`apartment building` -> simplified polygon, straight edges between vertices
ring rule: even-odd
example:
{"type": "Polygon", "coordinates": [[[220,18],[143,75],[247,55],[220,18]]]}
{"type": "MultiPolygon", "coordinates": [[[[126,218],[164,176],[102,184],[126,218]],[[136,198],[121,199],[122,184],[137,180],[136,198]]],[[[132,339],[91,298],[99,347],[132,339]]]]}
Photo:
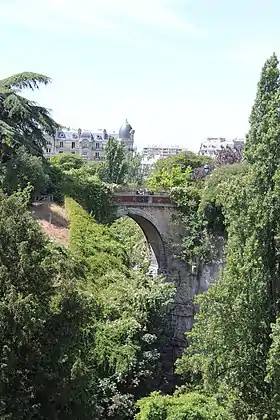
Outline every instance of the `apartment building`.
{"type": "Polygon", "coordinates": [[[244,139],[240,139],[236,138],[232,139],[228,139],[224,137],[209,137],[202,141],[200,146],[199,153],[201,155],[213,157],[215,157],[216,153],[222,149],[228,147],[233,148],[237,148],[241,150],[243,150],[244,146],[244,139]]]}
{"type": "Polygon", "coordinates": [[[63,129],[57,130],[54,138],[47,136],[46,143],[45,156],[49,158],[60,153],[75,154],[82,156],[85,160],[94,161],[103,160],[105,157],[105,152],[106,144],[109,138],[112,137],[120,141],[124,141],[127,152],[133,152],[134,142],[134,135],[135,131],[127,121],[120,127],[119,132],[112,130],[107,131],[106,129],[85,130],[79,129],[63,129]]]}
{"type": "Polygon", "coordinates": [[[143,148],[143,158],[152,158],[157,157],[158,159],[160,158],[164,158],[170,156],[176,155],[186,150],[186,149],[181,148],[178,146],[169,146],[165,147],[157,145],[152,145],[143,148]]]}

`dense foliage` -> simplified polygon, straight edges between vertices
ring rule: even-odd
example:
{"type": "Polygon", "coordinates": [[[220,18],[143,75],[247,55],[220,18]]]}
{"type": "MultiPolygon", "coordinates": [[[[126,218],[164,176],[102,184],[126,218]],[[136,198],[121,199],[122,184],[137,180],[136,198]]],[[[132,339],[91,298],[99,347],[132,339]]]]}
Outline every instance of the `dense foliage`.
{"type": "Polygon", "coordinates": [[[68,198],[66,204],[71,222],[70,229],[70,249],[73,255],[84,267],[87,281],[81,286],[87,291],[91,291],[96,296],[99,306],[99,313],[95,325],[95,344],[93,350],[94,359],[98,366],[98,380],[103,390],[106,394],[101,401],[106,412],[102,418],[132,419],[133,405],[134,398],[144,395],[149,391],[160,385],[162,372],[160,368],[165,313],[164,309],[169,302],[173,294],[173,287],[159,278],[152,279],[138,271],[129,270],[129,262],[126,257],[125,248],[118,243],[112,233],[111,228],[99,225],[75,202],[68,198]]]}
{"type": "Polygon", "coordinates": [[[110,230],[117,240],[122,244],[128,259],[128,264],[131,269],[136,267],[140,269],[145,272],[147,272],[150,260],[150,249],[142,230],[130,217],[124,217],[117,220],[112,223],[110,230]]]}
{"type": "Polygon", "coordinates": [[[1,361],[0,392],[1,396],[0,413],[1,418],[12,419],[79,418],[89,418],[84,414],[94,413],[96,401],[93,394],[89,402],[87,392],[90,381],[92,386],[96,379],[85,376],[82,359],[88,350],[88,342],[86,326],[94,314],[95,306],[92,298],[84,296],[77,291],[77,274],[73,260],[68,258],[64,250],[50,243],[41,233],[39,227],[26,210],[28,190],[25,194],[17,194],[9,197],[0,194],[0,284],[0,317],[1,331],[0,335],[1,361]]]}
{"type": "Polygon", "coordinates": [[[92,276],[94,278],[102,276],[105,271],[114,270],[125,272],[127,263],[124,248],[113,236],[113,235],[107,227],[96,223],[93,218],[74,201],[70,198],[65,198],[65,205],[70,221],[70,248],[76,256],[77,260],[83,263],[88,269],[88,276],[92,276]]]}
{"type": "Polygon", "coordinates": [[[280,99],[280,80],[277,57],[273,55],[265,64],[258,87],[257,97],[252,110],[245,154],[248,169],[242,176],[224,185],[224,213],[228,232],[227,261],[226,269],[218,282],[205,294],[199,298],[200,310],[195,326],[191,334],[192,344],[179,364],[181,372],[193,369],[202,375],[204,387],[208,392],[217,393],[229,399],[229,403],[236,418],[241,419],[253,418],[258,419],[278,419],[280,414],[279,399],[279,384],[277,350],[279,341],[278,330],[278,297],[279,267],[278,263],[279,207],[278,181],[279,177],[280,147],[279,143],[280,131],[279,117],[280,99]]]}
{"type": "Polygon", "coordinates": [[[135,155],[128,154],[126,157],[127,165],[127,172],[124,180],[125,184],[132,185],[141,186],[144,182],[144,174],[141,165],[142,156],[138,153],[133,154],[135,155]]]}
{"type": "Polygon", "coordinates": [[[159,384],[161,338],[160,334],[164,319],[164,308],[171,299],[173,292],[172,286],[159,279],[151,279],[137,271],[129,271],[121,246],[113,237],[109,228],[98,225],[74,200],[68,199],[67,204],[71,221],[71,236],[69,253],[49,242],[40,231],[39,227],[26,210],[30,194],[27,190],[24,194],[0,195],[0,269],[1,275],[0,312],[1,332],[0,337],[1,359],[0,391],[1,395],[0,418],[35,419],[53,418],[118,419],[132,419],[134,411],[134,398],[145,395],[159,384]]]}
{"type": "Polygon", "coordinates": [[[119,142],[115,139],[111,137],[108,141],[106,145],[106,160],[102,165],[99,172],[101,178],[104,182],[116,184],[123,184],[125,179],[126,174],[128,170],[128,162],[127,164],[125,145],[123,142],[119,142]]]}
{"type": "Polygon", "coordinates": [[[0,167],[0,184],[4,192],[11,194],[19,189],[24,189],[29,184],[33,186],[32,196],[46,192],[50,186],[50,178],[47,166],[42,157],[38,156],[30,155],[23,146],[18,148],[16,153],[5,163],[2,163],[0,167]]]}
{"type": "Polygon", "coordinates": [[[80,168],[84,165],[84,161],[82,157],[75,154],[68,154],[60,153],[57,155],[53,156],[50,158],[50,162],[52,166],[60,169],[63,171],[67,171],[73,169],[78,169],[80,168]]]}
{"type": "Polygon", "coordinates": [[[61,173],[61,192],[64,197],[66,195],[71,197],[77,201],[90,213],[99,221],[108,221],[112,216],[112,210],[110,206],[110,201],[114,187],[114,186],[103,183],[96,175],[92,175],[90,170],[91,166],[84,165],[79,169],[73,169],[61,173]]]}
{"type": "MultiPolygon", "coordinates": [[[[188,336],[191,344],[178,362],[178,370],[187,382],[187,390],[198,389],[205,395],[218,399],[227,409],[222,418],[261,420],[267,419],[276,420],[280,415],[279,382],[279,341],[279,227],[280,119],[280,78],[277,59],[274,54],[264,65],[250,119],[250,126],[243,163],[223,166],[214,170],[205,182],[192,183],[190,179],[184,185],[171,190],[182,211],[182,219],[186,226],[189,237],[185,243],[186,249],[191,257],[203,254],[204,233],[215,232],[227,238],[226,267],[219,280],[205,293],[196,299],[200,309],[192,331],[188,336]]],[[[188,412],[188,401],[193,394],[182,390],[183,401],[181,413],[178,396],[166,397],[154,394],[139,403],[141,407],[139,419],[176,418],[211,418],[211,409],[207,410],[206,417],[188,412]]],[[[232,163],[241,160],[239,155],[230,161],[217,163],[232,163]]],[[[194,410],[195,402],[189,408],[194,410]]]]}
{"type": "Polygon", "coordinates": [[[149,396],[139,401],[138,405],[142,411],[136,416],[137,420],[211,420],[233,420],[233,419],[226,409],[218,404],[214,397],[206,397],[206,396],[197,392],[184,393],[173,396],[163,396],[156,392],[154,392],[149,396]]]}
{"type": "Polygon", "coordinates": [[[154,169],[148,180],[148,184],[150,188],[156,191],[165,190],[169,190],[173,187],[178,186],[182,187],[186,186],[191,178],[193,178],[192,175],[198,169],[204,166],[212,163],[212,159],[208,157],[202,156],[197,155],[191,152],[184,152],[177,155],[168,157],[168,158],[158,160],[155,164],[154,169]]]}

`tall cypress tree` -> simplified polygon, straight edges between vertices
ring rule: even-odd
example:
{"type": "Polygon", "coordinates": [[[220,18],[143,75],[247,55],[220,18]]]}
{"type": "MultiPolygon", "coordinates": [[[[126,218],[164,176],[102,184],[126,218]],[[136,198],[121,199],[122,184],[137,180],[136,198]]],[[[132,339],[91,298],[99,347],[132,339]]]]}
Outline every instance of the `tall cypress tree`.
{"type": "Polygon", "coordinates": [[[200,310],[196,323],[190,336],[192,343],[180,363],[180,371],[187,371],[191,365],[195,371],[201,372],[205,388],[212,393],[220,393],[229,399],[237,420],[252,418],[257,419],[275,419],[272,407],[273,387],[266,379],[266,364],[271,345],[271,323],[275,322],[277,314],[278,256],[277,238],[279,230],[279,209],[280,195],[278,194],[277,175],[280,168],[280,109],[279,74],[277,57],[274,53],[264,65],[258,87],[257,94],[250,118],[250,129],[247,137],[245,157],[248,163],[248,173],[236,181],[229,182],[223,194],[224,212],[228,233],[226,268],[221,277],[211,289],[199,298],[200,310]]]}

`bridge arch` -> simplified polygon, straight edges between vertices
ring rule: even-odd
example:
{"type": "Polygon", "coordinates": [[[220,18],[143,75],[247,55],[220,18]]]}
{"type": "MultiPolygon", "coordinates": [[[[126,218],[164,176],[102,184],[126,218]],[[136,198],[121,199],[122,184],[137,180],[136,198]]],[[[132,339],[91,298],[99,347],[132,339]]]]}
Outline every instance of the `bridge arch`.
{"type": "Polygon", "coordinates": [[[158,265],[159,273],[167,272],[167,261],[166,252],[163,239],[156,219],[150,214],[143,209],[124,207],[119,207],[116,213],[116,217],[118,218],[127,216],[134,220],[138,224],[142,230],[145,236],[147,241],[151,247],[155,255],[158,265]]]}

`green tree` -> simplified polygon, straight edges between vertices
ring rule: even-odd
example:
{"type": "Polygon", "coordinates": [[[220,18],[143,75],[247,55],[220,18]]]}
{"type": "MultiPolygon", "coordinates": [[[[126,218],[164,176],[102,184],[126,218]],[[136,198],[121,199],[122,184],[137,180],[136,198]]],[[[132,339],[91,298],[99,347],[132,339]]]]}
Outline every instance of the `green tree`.
{"type": "Polygon", "coordinates": [[[141,161],[142,159],[140,154],[139,153],[132,156],[129,154],[127,157],[127,173],[125,177],[125,183],[137,185],[142,185],[143,181],[143,173],[141,165],[141,161]]]}
{"type": "Polygon", "coordinates": [[[148,180],[148,184],[151,189],[156,191],[157,190],[169,190],[174,187],[180,186],[183,187],[188,185],[191,179],[191,169],[190,167],[183,171],[179,167],[175,166],[168,170],[164,168],[159,172],[154,172],[148,180]]]}
{"type": "Polygon", "coordinates": [[[66,171],[73,169],[77,169],[81,168],[84,164],[84,161],[82,157],[74,154],[66,154],[62,153],[51,157],[50,160],[51,166],[59,167],[61,170],[66,171]]]}
{"type": "Polygon", "coordinates": [[[4,419],[73,419],[78,418],[85,419],[98,418],[100,406],[97,399],[97,381],[91,357],[92,351],[92,331],[86,327],[91,324],[96,310],[96,303],[92,297],[79,292],[77,280],[82,272],[63,249],[50,243],[40,230],[39,226],[25,209],[30,195],[26,190],[24,193],[7,196],[0,194],[0,346],[1,373],[0,378],[0,417],[4,419]]]}
{"type": "Polygon", "coordinates": [[[46,192],[49,186],[50,179],[46,169],[46,165],[41,157],[29,155],[24,147],[20,147],[15,155],[4,164],[1,165],[0,172],[0,184],[3,191],[9,194],[20,189],[24,189],[28,184],[32,184],[33,190],[32,195],[46,192]]]}
{"type": "Polygon", "coordinates": [[[66,195],[72,196],[77,200],[90,212],[92,211],[100,221],[107,218],[108,206],[105,204],[108,203],[109,188],[102,183],[99,178],[98,175],[100,164],[95,162],[91,163],[86,163],[79,156],[63,154],[59,154],[50,158],[50,164],[45,166],[46,173],[48,174],[50,181],[48,191],[54,195],[54,199],[59,202],[63,202],[65,194],[66,195]],[[105,194],[103,195],[104,201],[98,193],[97,190],[101,193],[102,188],[105,194]]]}
{"type": "Polygon", "coordinates": [[[205,185],[201,193],[201,199],[199,205],[198,213],[206,220],[207,229],[220,234],[221,235],[226,236],[226,229],[224,221],[223,208],[223,192],[226,187],[226,184],[237,177],[242,177],[247,171],[247,165],[244,163],[235,163],[222,166],[215,169],[206,180],[205,185]]]}
{"type": "Polygon", "coordinates": [[[207,164],[214,162],[211,158],[203,156],[197,155],[194,153],[188,151],[174,156],[158,160],[155,164],[150,176],[147,181],[149,186],[154,190],[170,189],[173,187],[185,187],[191,179],[195,179],[194,175],[195,171],[207,164]]]}
{"type": "Polygon", "coordinates": [[[0,156],[2,161],[6,161],[19,146],[25,146],[29,154],[42,155],[42,148],[46,145],[45,134],[54,135],[55,131],[58,127],[57,123],[51,118],[49,110],[28,99],[24,98],[21,94],[24,89],[38,89],[40,84],[46,85],[50,83],[50,78],[41,74],[27,72],[17,74],[7,78],[0,80],[0,156]]]}
{"type": "Polygon", "coordinates": [[[176,167],[180,168],[182,172],[183,172],[190,167],[192,169],[198,168],[205,165],[205,164],[209,164],[213,163],[213,159],[209,157],[199,155],[189,151],[186,151],[174,156],[170,156],[166,158],[158,160],[155,164],[154,172],[161,172],[164,168],[168,173],[172,168],[176,167]]]}
{"type": "Polygon", "coordinates": [[[250,120],[250,129],[247,139],[245,157],[248,167],[248,172],[224,185],[223,198],[223,206],[228,235],[226,268],[220,279],[203,295],[199,297],[200,311],[190,337],[192,343],[180,363],[180,372],[186,372],[190,370],[201,373],[204,386],[209,392],[218,393],[228,400],[237,419],[278,419],[280,413],[276,397],[279,392],[279,378],[272,375],[274,371],[273,356],[277,341],[277,328],[274,328],[274,351],[271,347],[271,324],[276,321],[278,310],[278,295],[279,267],[278,263],[279,207],[279,194],[280,146],[279,142],[280,134],[279,114],[280,104],[278,59],[274,54],[265,64],[262,71],[257,93],[250,120]],[[266,378],[266,364],[269,356],[270,375],[266,378]]]}
{"type": "Polygon", "coordinates": [[[124,142],[119,142],[113,138],[109,138],[106,147],[106,156],[105,161],[101,168],[99,173],[102,180],[108,183],[119,184],[124,184],[125,177],[128,171],[128,165],[126,157],[126,152],[124,142]]]}

